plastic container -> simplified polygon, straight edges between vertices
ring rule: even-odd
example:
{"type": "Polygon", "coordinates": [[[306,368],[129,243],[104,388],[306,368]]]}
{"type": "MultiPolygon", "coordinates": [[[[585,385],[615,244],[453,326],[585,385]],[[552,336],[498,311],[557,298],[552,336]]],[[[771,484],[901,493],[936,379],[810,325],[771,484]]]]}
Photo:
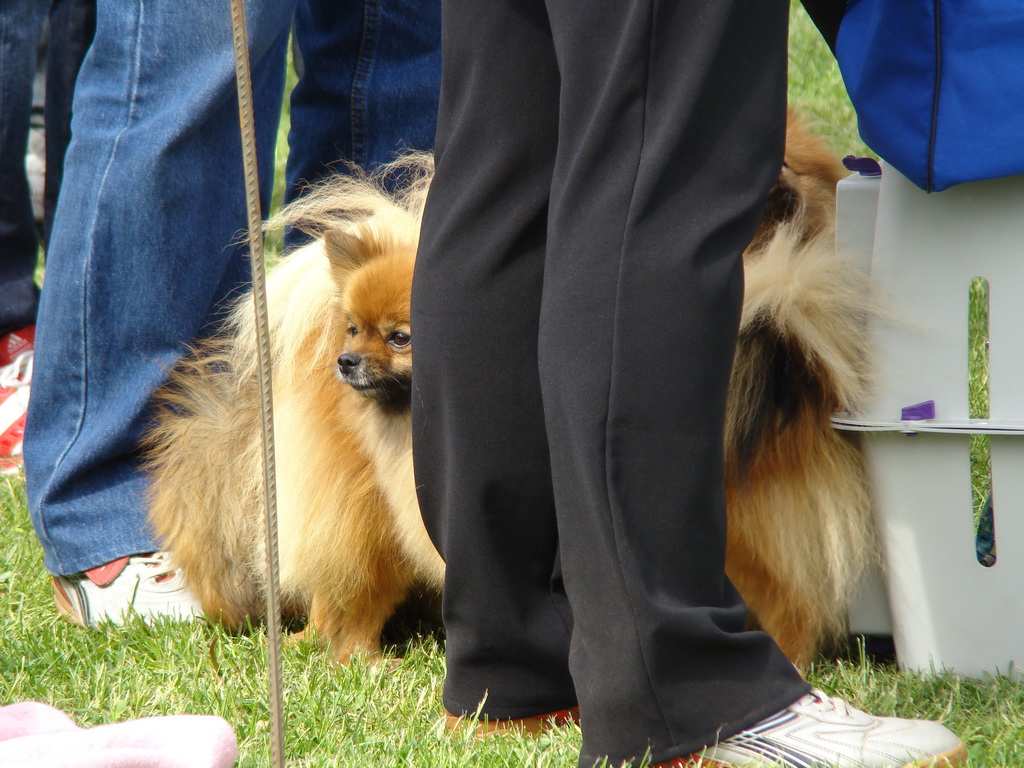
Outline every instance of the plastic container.
{"type": "MultiPolygon", "coordinates": [[[[848,158],[848,165],[862,170],[843,179],[838,183],[836,200],[837,212],[836,243],[837,251],[868,272],[873,252],[881,177],[879,169],[877,175],[871,164],[850,163],[848,158]]],[[[864,580],[855,587],[849,615],[849,632],[854,635],[891,636],[894,632],[883,573],[877,569],[866,574],[864,580]]]]}
{"type": "MultiPolygon", "coordinates": [[[[838,252],[849,257],[866,271],[870,268],[870,262],[873,251],[881,176],[880,167],[876,175],[871,165],[863,167],[861,172],[854,173],[838,182],[836,200],[837,215],[836,244],[838,252]]],[[[851,160],[861,160],[857,158],[846,158],[847,165],[859,166],[851,160]]]]}
{"type": "Polygon", "coordinates": [[[872,279],[888,296],[897,319],[874,328],[876,383],[871,401],[859,405],[858,413],[834,419],[836,427],[866,431],[866,448],[886,566],[886,580],[898,661],[905,668],[927,671],[946,669],[975,678],[998,673],[1020,679],[1024,660],[1024,176],[961,185],[937,194],[926,194],[888,166],[880,181],[871,266],[872,279]],[[989,418],[971,420],[968,396],[968,314],[970,286],[977,277],[988,281],[989,418]],[[978,562],[973,511],[970,445],[972,434],[990,434],[992,496],[997,559],[990,568],[978,562]]]}

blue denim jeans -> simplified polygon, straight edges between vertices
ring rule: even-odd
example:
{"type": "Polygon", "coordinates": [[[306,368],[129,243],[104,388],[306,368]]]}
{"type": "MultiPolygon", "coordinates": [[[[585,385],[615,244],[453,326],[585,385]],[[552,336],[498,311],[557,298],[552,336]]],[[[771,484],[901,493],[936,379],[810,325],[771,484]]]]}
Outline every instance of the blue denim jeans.
{"type": "Polygon", "coordinates": [[[37,0],[5,0],[0,7],[0,334],[32,323],[35,318],[38,294],[33,279],[37,259],[38,239],[31,203],[25,164],[38,48],[48,4],[37,0]]]}
{"type": "MultiPolygon", "coordinates": [[[[295,40],[300,54],[301,75],[291,95],[289,144],[292,148],[286,168],[286,203],[301,195],[306,186],[332,173],[345,171],[343,159],[369,169],[391,160],[401,148],[430,149],[433,145],[440,84],[440,0],[354,0],[341,4],[327,0],[309,0],[298,4],[294,25],[295,40]]],[[[285,233],[286,248],[296,247],[308,238],[295,229],[285,233]]]]}
{"type": "MultiPolygon", "coordinates": [[[[137,441],[146,424],[149,397],[189,340],[212,326],[226,301],[245,287],[249,275],[242,247],[235,245],[246,224],[228,1],[208,0],[161,4],[99,0],[95,40],[80,71],[73,108],[72,138],[53,229],[37,333],[36,364],[25,445],[25,455],[30,511],[50,572],[67,574],[159,547],[145,521],[145,477],[140,473],[137,441]]],[[[255,95],[258,151],[264,204],[269,200],[274,144],[283,87],[285,49],[295,6],[290,2],[247,0],[255,95]]],[[[344,73],[305,54],[306,72],[328,71],[334,92],[356,87],[344,73]]],[[[297,156],[330,155],[306,131],[290,141],[297,156]]],[[[374,22],[361,25],[363,37],[377,36],[384,30],[374,22]]],[[[415,115],[432,133],[436,111],[415,115]]],[[[400,88],[402,81],[383,81],[400,88]]]]}
{"type": "Polygon", "coordinates": [[[440,79],[440,2],[436,0],[361,0],[342,3],[312,0],[298,6],[295,21],[295,36],[303,62],[301,77],[291,96],[291,131],[288,138],[292,147],[313,147],[314,151],[294,152],[288,157],[287,174],[290,198],[301,192],[302,182],[314,182],[339,167],[341,157],[367,168],[388,161],[403,147],[430,149],[433,145],[440,79]]]}
{"type": "Polygon", "coordinates": [[[73,89],[84,57],[92,42],[95,26],[96,0],[51,0],[49,17],[49,35],[47,48],[45,105],[46,171],[44,191],[44,214],[43,237],[44,246],[48,244],[62,178],[65,155],[70,139],[70,126],[73,89]]]}

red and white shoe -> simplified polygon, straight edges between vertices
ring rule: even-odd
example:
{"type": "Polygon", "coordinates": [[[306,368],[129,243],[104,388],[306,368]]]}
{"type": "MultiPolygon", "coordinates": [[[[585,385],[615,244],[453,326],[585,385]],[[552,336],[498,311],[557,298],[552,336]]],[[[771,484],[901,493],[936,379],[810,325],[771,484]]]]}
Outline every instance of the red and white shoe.
{"type": "Polygon", "coordinates": [[[21,470],[22,448],[32,375],[34,348],[35,325],[22,329],[10,332],[0,338],[0,474],[14,474],[21,470]]]}
{"type": "Polygon", "coordinates": [[[126,557],[72,576],[54,576],[52,582],[55,602],[59,613],[80,626],[94,627],[102,623],[122,624],[129,613],[138,613],[147,621],[162,617],[190,620],[203,616],[201,607],[184,583],[181,572],[174,568],[166,551],[126,557]]]}

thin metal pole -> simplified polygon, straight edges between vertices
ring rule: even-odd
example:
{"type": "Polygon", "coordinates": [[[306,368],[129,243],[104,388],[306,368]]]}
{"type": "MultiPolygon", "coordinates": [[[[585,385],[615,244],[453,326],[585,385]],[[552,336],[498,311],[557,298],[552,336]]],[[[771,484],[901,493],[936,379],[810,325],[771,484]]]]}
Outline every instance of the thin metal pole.
{"type": "Polygon", "coordinates": [[[268,638],[271,765],[284,768],[284,736],[282,694],[279,576],[275,462],[274,448],[270,337],[265,280],[264,247],[259,191],[250,62],[244,0],[230,0],[248,219],[249,244],[258,344],[259,377],[261,397],[265,478],[266,555],[267,563],[266,618],[268,638]]]}

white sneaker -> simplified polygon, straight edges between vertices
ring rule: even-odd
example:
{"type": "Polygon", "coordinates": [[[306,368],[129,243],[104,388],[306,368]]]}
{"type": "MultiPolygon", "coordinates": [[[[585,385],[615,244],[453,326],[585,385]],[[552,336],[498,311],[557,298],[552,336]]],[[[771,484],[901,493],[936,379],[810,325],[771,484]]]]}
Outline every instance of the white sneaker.
{"type": "Polygon", "coordinates": [[[53,576],[53,585],[55,601],[60,613],[79,625],[93,627],[100,623],[122,624],[126,615],[135,612],[146,618],[168,616],[189,620],[203,615],[199,604],[186,587],[181,574],[170,565],[168,552],[124,558],[73,576],[53,576]]]}
{"type": "Polygon", "coordinates": [[[814,690],[788,708],[690,758],[679,759],[663,765],[696,765],[711,768],[735,766],[801,768],[941,768],[960,765],[966,758],[966,747],[952,732],[937,722],[872,716],[851,707],[841,700],[830,698],[820,691],[814,690]]]}

